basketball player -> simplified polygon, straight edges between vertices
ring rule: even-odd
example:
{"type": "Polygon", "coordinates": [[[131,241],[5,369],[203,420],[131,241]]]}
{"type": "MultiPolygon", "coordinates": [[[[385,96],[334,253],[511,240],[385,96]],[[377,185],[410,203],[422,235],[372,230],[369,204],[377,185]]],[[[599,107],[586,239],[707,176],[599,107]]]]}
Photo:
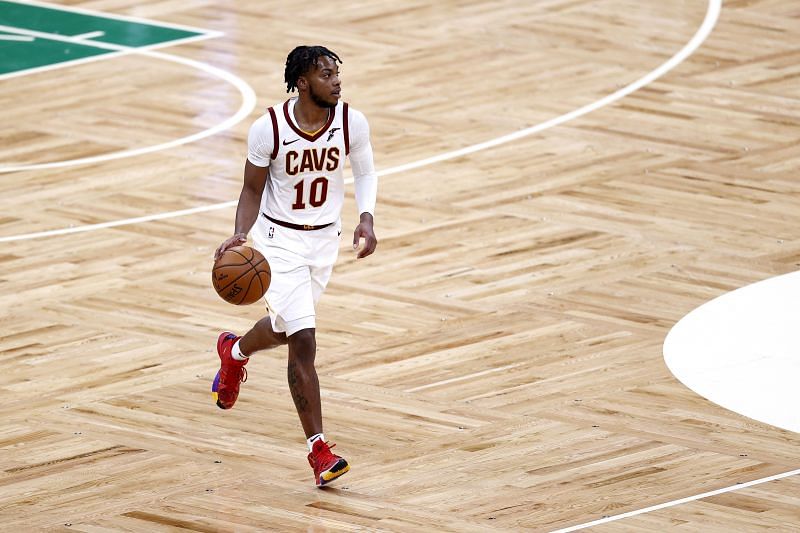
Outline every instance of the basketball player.
{"type": "Polygon", "coordinates": [[[248,153],[244,171],[244,183],[238,202],[234,234],[218,247],[216,257],[230,247],[244,244],[251,229],[254,246],[268,259],[272,273],[272,280],[266,296],[268,316],[259,321],[242,337],[225,331],[218,337],[217,350],[222,365],[211,387],[217,404],[221,409],[230,409],[237,399],[241,382],[246,380],[245,364],[255,352],[288,343],[288,385],[310,449],[308,459],[314,471],[316,486],[322,486],[349,471],[348,461],[332,453],[323,433],[319,383],[314,364],[316,351],[315,330],[315,307],[327,284],[337,257],[341,231],[340,215],[344,197],[343,169],[346,157],[350,158],[360,219],[353,235],[353,245],[359,259],[374,253],[378,241],[372,228],[377,186],[368,124],[364,115],[340,101],[339,56],[322,46],[299,46],[288,55],[285,68],[286,92],[298,91],[298,96],[272,107],[252,125],[248,138],[248,153]]]}

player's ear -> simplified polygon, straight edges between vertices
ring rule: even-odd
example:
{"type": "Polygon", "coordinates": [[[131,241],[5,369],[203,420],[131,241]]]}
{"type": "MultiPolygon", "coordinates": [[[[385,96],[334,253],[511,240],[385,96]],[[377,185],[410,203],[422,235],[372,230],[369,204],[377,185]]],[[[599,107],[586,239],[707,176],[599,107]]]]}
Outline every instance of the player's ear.
{"type": "Polygon", "coordinates": [[[307,90],[308,88],[308,83],[307,79],[303,76],[299,76],[297,80],[296,87],[297,85],[298,90],[307,90]]]}

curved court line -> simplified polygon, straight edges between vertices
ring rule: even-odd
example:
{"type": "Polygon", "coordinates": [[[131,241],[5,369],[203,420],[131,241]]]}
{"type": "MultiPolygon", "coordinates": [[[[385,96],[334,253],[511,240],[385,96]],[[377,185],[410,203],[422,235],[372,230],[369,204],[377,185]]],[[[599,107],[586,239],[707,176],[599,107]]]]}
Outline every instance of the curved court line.
{"type": "Polygon", "coordinates": [[[236,113],[224,121],[210,128],[195,134],[152,146],[109,153],[96,156],[70,160],[36,164],[7,166],[0,166],[0,173],[57,168],[95,163],[135,156],[168,149],[205,138],[226,130],[245,119],[256,105],[256,96],[252,87],[243,80],[231,73],[211,65],[187,58],[141,48],[135,48],[47,33],[4,26],[0,26],[0,30],[12,32],[16,34],[91,46],[121,52],[126,55],[134,54],[186,65],[221,79],[234,86],[242,95],[242,104],[236,113]]]}
{"type": "MultiPolygon", "coordinates": [[[[712,31],[719,17],[722,0],[709,0],[706,14],[703,22],[690,41],[677,53],[650,73],[617,91],[597,101],[565,114],[547,121],[513,133],[460,149],[417,161],[396,166],[377,172],[378,176],[386,176],[426,166],[460,157],[503,144],[540,132],[584,115],[614,102],[630,94],[667,73],[691,55],[706,39],[712,31]]],[[[96,224],[4,237],[0,237],[0,242],[6,242],[63,235],[90,231],[119,226],[178,217],[186,215],[222,209],[235,206],[238,200],[181,210],[96,224]]],[[[352,178],[348,178],[345,183],[352,183],[352,178]]]]}
{"type": "Polygon", "coordinates": [[[387,169],[382,175],[389,175],[414,169],[436,163],[456,158],[513,141],[545,130],[582,116],[614,102],[632,93],[667,73],[687,58],[704,42],[715,26],[720,13],[722,0],[709,0],[708,8],[704,21],[692,39],[677,53],[664,63],[643,77],[615,92],[597,101],[542,123],[494,139],[414,162],[387,169]]]}

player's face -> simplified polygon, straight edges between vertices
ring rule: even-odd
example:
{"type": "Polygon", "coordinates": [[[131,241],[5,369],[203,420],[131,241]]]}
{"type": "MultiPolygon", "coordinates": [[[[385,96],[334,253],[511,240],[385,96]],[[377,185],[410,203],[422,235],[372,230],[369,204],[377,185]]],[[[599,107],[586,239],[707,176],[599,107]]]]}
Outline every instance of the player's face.
{"type": "Polygon", "coordinates": [[[322,56],[318,60],[315,68],[308,72],[305,77],[308,83],[309,95],[314,103],[319,106],[325,108],[335,107],[341,95],[341,85],[339,77],[339,71],[337,63],[332,59],[326,56],[322,56]]]}

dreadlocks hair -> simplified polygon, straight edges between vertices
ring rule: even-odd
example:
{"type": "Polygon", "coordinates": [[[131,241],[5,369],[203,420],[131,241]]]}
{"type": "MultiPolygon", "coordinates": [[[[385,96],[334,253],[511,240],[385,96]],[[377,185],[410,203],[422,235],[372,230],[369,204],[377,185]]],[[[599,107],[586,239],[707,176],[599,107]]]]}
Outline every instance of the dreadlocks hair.
{"type": "Polygon", "coordinates": [[[285,81],[287,85],[287,92],[290,93],[296,88],[299,77],[305,74],[316,65],[318,59],[324,55],[341,64],[342,62],[337,54],[322,46],[298,46],[288,54],[285,67],[285,81]]]}

